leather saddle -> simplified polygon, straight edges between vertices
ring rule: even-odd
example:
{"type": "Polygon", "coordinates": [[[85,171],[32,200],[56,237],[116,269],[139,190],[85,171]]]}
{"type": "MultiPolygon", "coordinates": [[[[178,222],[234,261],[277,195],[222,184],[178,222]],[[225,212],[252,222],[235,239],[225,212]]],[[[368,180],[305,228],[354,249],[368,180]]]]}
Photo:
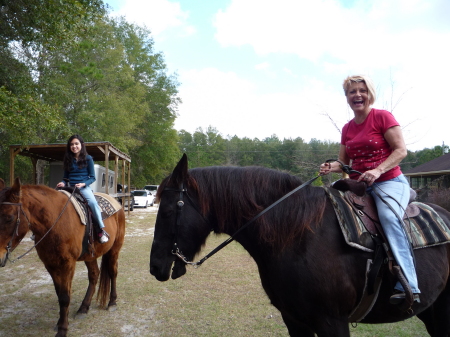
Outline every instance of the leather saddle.
{"type": "MultiPolygon", "coordinates": [[[[342,179],[335,182],[332,187],[343,192],[345,200],[351,205],[355,213],[357,213],[364,224],[368,232],[373,235],[380,235],[385,236],[379,231],[382,231],[381,227],[376,225],[380,223],[379,220],[376,205],[372,196],[366,193],[367,187],[366,182],[357,182],[356,180],[348,179],[342,179]]],[[[410,189],[410,199],[404,215],[404,219],[417,216],[420,212],[420,210],[417,205],[411,204],[415,199],[417,195],[413,189],[410,189]]]]}

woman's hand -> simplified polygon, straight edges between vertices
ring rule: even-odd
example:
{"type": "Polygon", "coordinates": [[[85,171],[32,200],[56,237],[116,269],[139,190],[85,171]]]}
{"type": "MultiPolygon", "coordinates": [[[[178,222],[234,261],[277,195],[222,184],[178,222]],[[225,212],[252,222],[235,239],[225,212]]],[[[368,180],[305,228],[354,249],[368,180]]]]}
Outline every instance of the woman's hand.
{"type": "Polygon", "coordinates": [[[320,165],[319,174],[319,175],[324,176],[322,175],[326,175],[330,173],[331,173],[331,163],[323,163],[320,165]]]}
{"type": "Polygon", "coordinates": [[[65,184],[63,182],[60,182],[55,186],[59,188],[65,187],[65,184]]]}
{"type": "Polygon", "coordinates": [[[362,181],[366,182],[368,185],[369,186],[370,186],[380,177],[382,173],[380,169],[376,168],[375,169],[367,171],[360,175],[360,176],[357,181],[359,182],[362,181]]]}
{"type": "Polygon", "coordinates": [[[86,186],[86,184],[84,183],[79,183],[74,185],[76,186],[74,187],[81,188],[86,186]]]}

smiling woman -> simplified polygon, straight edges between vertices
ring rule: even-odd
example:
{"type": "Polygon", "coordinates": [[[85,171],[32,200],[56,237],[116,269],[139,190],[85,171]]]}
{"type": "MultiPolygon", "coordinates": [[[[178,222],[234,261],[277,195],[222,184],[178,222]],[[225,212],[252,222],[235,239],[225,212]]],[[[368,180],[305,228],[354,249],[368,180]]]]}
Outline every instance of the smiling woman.
{"type": "Polygon", "coordinates": [[[343,86],[347,102],[354,113],[354,118],[343,127],[339,156],[340,161],[332,164],[324,163],[319,167],[322,175],[332,172],[342,172],[342,164],[349,165],[361,174],[352,173],[349,178],[366,182],[368,187],[367,192],[373,196],[376,204],[380,221],[387,237],[390,248],[395,259],[409,285],[410,289],[403,289],[407,286],[397,282],[390,300],[391,304],[400,304],[405,301],[405,292],[414,293],[413,300],[420,303],[419,295],[420,293],[412,250],[402,226],[402,218],[409,200],[409,185],[401,170],[399,165],[407,153],[403,135],[399,124],[390,112],[370,107],[375,101],[375,91],[371,81],[367,76],[348,76],[344,81],[343,86]]]}

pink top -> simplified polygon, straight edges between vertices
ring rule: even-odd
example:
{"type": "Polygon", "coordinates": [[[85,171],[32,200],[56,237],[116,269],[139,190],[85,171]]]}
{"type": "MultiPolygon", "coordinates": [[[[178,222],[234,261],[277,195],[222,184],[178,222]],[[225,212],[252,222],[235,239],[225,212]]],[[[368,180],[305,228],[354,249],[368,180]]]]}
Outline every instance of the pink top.
{"type": "MultiPolygon", "coordinates": [[[[394,126],[400,126],[391,113],[384,110],[372,109],[362,124],[356,124],[353,119],[345,125],[342,130],[341,144],[346,147],[346,153],[352,162],[351,165],[353,169],[363,173],[377,167],[388,158],[393,151],[384,137],[384,135],[388,129],[394,126]]],[[[402,174],[399,165],[383,174],[376,180],[377,182],[384,181],[394,178],[402,174]]],[[[357,174],[353,174],[349,176],[353,179],[356,179],[360,176],[357,174]]]]}

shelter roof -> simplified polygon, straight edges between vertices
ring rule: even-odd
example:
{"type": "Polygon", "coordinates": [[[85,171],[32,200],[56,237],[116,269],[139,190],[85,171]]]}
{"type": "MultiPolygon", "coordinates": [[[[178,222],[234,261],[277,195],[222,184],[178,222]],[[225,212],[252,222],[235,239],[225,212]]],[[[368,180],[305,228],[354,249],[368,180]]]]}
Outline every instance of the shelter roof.
{"type": "Polygon", "coordinates": [[[411,176],[437,174],[450,174],[450,154],[446,154],[441,156],[423,164],[409,170],[404,173],[407,176],[411,176]]]}
{"type": "MultiPolygon", "coordinates": [[[[43,144],[21,145],[11,145],[10,148],[12,150],[17,154],[37,159],[48,161],[62,161],[66,148],[66,143],[56,143],[52,144],[43,144]]],[[[108,160],[115,160],[116,156],[120,159],[131,163],[131,158],[126,154],[118,149],[108,142],[86,142],[85,144],[88,154],[92,156],[94,161],[105,161],[106,157],[104,153],[108,152],[108,160]]]]}

